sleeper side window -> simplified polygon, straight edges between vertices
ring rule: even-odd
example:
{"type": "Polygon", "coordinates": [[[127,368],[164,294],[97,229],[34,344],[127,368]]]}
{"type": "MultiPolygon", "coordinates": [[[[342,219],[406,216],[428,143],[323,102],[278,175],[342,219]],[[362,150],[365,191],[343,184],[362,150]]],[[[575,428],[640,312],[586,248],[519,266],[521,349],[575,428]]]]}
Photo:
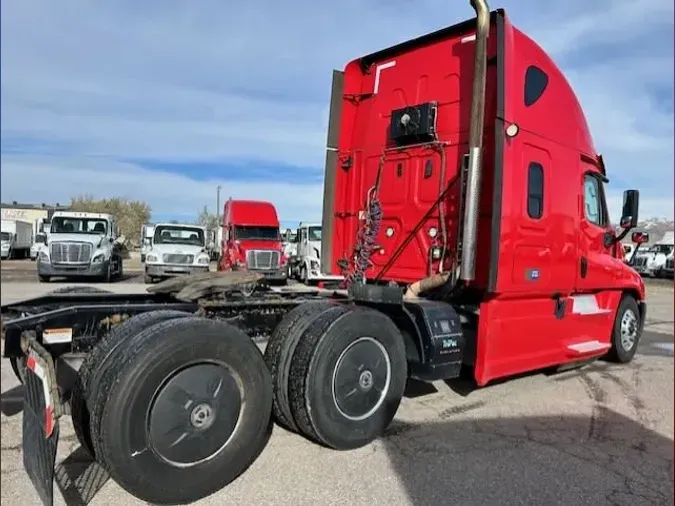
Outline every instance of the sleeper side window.
{"type": "Polygon", "coordinates": [[[524,96],[524,103],[526,107],[533,105],[543,94],[548,84],[548,75],[542,70],[535,66],[529,66],[526,71],[525,77],[524,96]]]}
{"type": "Polygon", "coordinates": [[[604,200],[604,196],[601,182],[598,178],[591,174],[584,175],[584,210],[586,220],[598,226],[603,227],[606,225],[606,210],[604,200]]]}
{"type": "Polygon", "coordinates": [[[531,162],[528,167],[528,193],[527,208],[528,216],[533,219],[539,219],[543,216],[544,202],[544,170],[542,165],[536,162],[531,162]]]}

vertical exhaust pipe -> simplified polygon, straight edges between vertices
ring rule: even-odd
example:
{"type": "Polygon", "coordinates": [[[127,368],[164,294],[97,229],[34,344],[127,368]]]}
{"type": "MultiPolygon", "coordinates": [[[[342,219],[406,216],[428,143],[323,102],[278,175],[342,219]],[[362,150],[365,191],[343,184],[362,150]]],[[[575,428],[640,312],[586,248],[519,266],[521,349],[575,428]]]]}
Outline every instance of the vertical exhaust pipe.
{"type": "Polygon", "coordinates": [[[490,19],[489,7],[485,0],[469,0],[476,13],[477,17],[477,27],[475,43],[474,72],[472,90],[472,99],[470,115],[469,152],[468,173],[466,190],[462,242],[462,249],[459,279],[466,281],[472,281],[475,277],[475,270],[478,220],[482,174],[482,157],[486,84],[487,47],[490,19]]]}

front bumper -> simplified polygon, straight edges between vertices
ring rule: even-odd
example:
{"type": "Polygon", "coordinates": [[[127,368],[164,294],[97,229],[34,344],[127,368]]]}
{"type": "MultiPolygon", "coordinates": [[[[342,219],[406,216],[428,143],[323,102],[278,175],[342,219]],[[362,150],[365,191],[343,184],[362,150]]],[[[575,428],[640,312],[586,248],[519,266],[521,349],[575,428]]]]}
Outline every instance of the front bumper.
{"type": "Polygon", "coordinates": [[[101,277],[108,273],[108,262],[102,262],[82,265],[58,264],[47,263],[39,261],[37,267],[38,274],[41,276],[54,276],[77,277],[101,277]]]}
{"type": "Polygon", "coordinates": [[[145,275],[153,277],[169,277],[181,275],[203,273],[210,271],[208,265],[184,265],[178,264],[174,265],[170,264],[149,264],[145,263],[145,275]]]}
{"type": "Polygon", "coordinates": [[[273,281],[283,281],[287,280],[287,272],[285,266],[283,269],[277,270],[264,270],[248,269],[249,271],[259,273],[263,275],[266,280],[273,281]]]}

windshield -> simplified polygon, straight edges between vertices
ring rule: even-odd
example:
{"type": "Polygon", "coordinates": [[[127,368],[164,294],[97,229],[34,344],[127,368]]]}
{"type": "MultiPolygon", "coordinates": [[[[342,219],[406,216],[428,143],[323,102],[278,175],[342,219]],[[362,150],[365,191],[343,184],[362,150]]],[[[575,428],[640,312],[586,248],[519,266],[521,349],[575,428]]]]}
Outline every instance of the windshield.
{"type": "Polygon", "coordinates": [[[667,255],[671,253],[673,250],[673,246],[669,245],[653,245],[648,251],[651,253],[659,253],[667,255]]]}
{"type": "Polygon", "coordinates": [[[280,239],[280,233],[278,227],[266,227],[244,226],[235,226],[235,238],[239,240],[259,240],[276,241],[280,239]]]}
{"type": "Polygon", "coordinates": [[[56,217],[52,219],[51,228],[51,233],[91,234],[106,235],[108,230],[108,226],[107,221],[103,219],[88,218],[56,217]]]}
{"type": "Polygon", "coordinates": [[[322,228],[320,227],[309,227],[308,232],[308,236],[310,241],[321,241],[322,239],[322,228]]]}
{"type": "Polygon", "coordinates": [[[46,234],[38,233],[40,234],[36,234],[35,239],[35,243],[45,243],[46,238],[46,234]]]}
{"type": "Polygon", "coordinates": [[[11,234],[8,232],[1,232],[0,235],[2,241],[10,241],[11,239],[11,234]]]}
{"type": "Polygon", "coordinates": [[[155,228],[153,240],[154,244],[179,244],[199,246],[204,246],[205,242],[205,237],[204,230],[199,228],[159,226],[155,228]]]}

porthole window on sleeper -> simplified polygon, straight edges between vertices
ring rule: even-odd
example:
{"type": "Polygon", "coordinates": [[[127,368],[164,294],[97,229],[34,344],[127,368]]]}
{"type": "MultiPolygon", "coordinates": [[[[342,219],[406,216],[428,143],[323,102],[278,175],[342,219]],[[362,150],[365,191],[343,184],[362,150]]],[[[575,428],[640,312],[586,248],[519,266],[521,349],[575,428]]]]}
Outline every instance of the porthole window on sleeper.
{"type": "Polygon", "coordinates": [[[548,84],[548,77],[546,73],[536,66],[529,66],[526,71],[524,91],[524,104],[528,107],[535,103],[543,94],[548,84]]]}
{"type": "Polygon", "coordinates": [[[539,219],[543,216],[544,198],[544,170],[542,165],[536,162],[531,162],[528,167],[528,193],[527,208],[528,216],[533,219],[539,219]]]}

